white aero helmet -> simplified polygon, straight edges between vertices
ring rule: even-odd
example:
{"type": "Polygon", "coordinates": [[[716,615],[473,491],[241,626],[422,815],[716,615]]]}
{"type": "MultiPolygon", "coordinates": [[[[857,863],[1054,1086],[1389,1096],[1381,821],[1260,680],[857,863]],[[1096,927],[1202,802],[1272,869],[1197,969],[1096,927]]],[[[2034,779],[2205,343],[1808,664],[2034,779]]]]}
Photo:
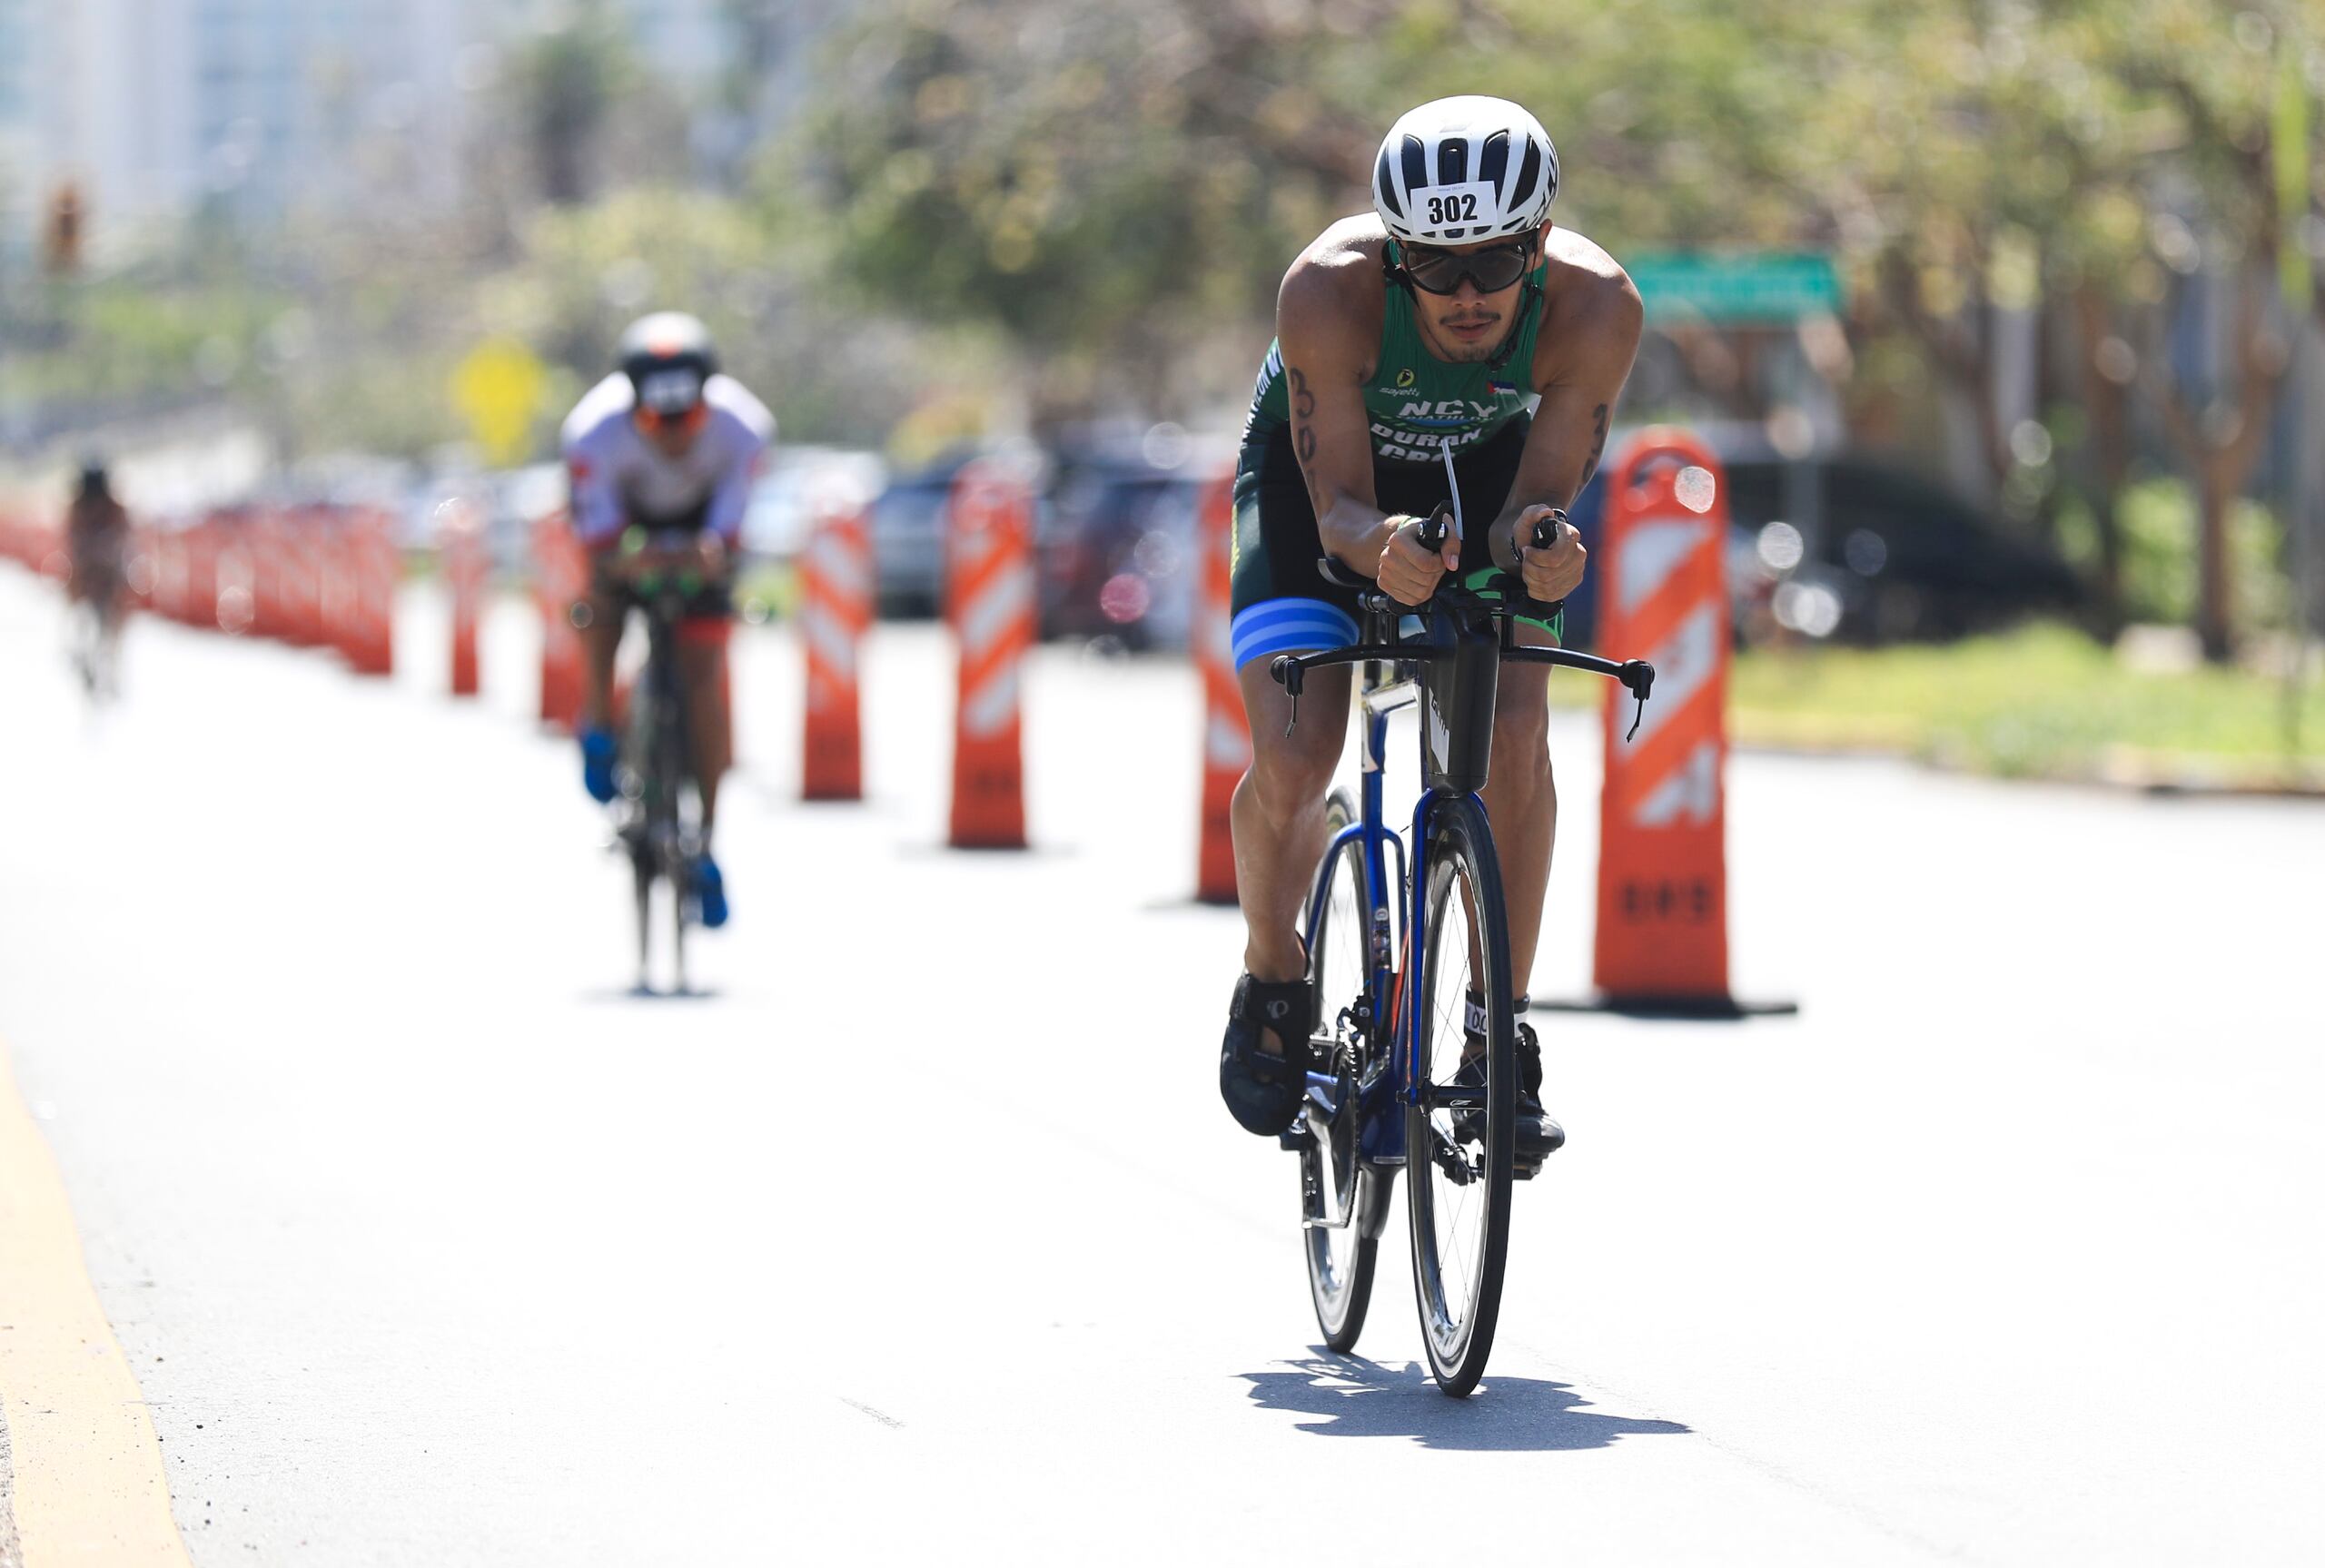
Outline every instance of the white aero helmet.
{"type": "Polygon", "coordinates": [[[1393,125],[1380,146],[1371,183],[1375,207],[1390,234],[1401,242],[1440,245],[1469,243],[1530,230],[1544,222],[1558,192],[1558,164],[1555,148],[1538,121],[1521,106],[1498,97],[1466,95],[1435,100],[1408,112],[1393,125]]]}

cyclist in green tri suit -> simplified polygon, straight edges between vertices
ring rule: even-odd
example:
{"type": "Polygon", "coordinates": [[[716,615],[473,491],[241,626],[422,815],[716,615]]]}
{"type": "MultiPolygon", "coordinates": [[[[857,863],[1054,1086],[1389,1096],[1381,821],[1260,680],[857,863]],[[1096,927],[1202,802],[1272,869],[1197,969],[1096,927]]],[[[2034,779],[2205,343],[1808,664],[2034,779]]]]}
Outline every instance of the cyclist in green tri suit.
{"type": "MultiPolygon", "coordinates": [[[[1586,551],[1563,513],[1596,466],[1641,332],[1641,301],[1623,271],[1598,246],[1548,222],[1559,177],[1555,150],[1534,115],[1505,100],[1471,96],[1439,100],[1406,113],[1383,140],[1373,173],[1374,212],[1334,223],[1293,262],[1279,292],[1278,335],[1260,378],[1236,476],[1232,642],[1254,758],[1233,799],[1233,841],[1248,942],[1221,1058],[1222,1094],[1241,1126],[1265,1136],[1287,1129],[1299,1108],[1311,1006],[1298,923],[1310,878],[1327,842],[1323,804],[1344,740],[1351,677],[1345,667],[1310,672],[1299,725],[1288,735],[1289,699],[1268,673],[1272,656],[1357,641],[1354,593],[1323,578],[1315,563],[1327,555],[1403,603],[1425,602],[1448,572],[1479,580],[1498,568],[1519,574],[1535,599],[1561,601],[1583,578],[1586,551]],[[1419,543],[1420,521],[1446,499],[1456,482],[1469,534],[1432,553],[1419,543]],[[1543,548],[1520,544],[1545,516],[1556,520],[1556,541],[1543,548]]],[[[1547,740],[1547,667],[1510,664],[1500,674],[1489,783],[1483,794],[1502,862],[1516,999],[1525,999],[1551,859],[1556,804],[1547,740]]],[[[1529,1030],[1521,1030],[1520,1168],[1531,1169],[1564,1136],[1539,1106],[1540,1055],[1529,1030]]],[[[1526,641],[1555,641],[1556,620],[1520,623],[1526,641]]]]}

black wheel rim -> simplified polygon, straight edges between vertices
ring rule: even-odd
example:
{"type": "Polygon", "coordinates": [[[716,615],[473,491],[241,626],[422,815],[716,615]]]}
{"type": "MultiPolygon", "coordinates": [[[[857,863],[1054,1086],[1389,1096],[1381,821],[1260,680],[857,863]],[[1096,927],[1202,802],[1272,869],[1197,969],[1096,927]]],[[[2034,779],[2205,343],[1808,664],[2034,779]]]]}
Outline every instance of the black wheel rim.
{"type": "Polygon", "coordinates": [[[1498,1312],[1506,1241],[1514,1117],[1514,1086],[1499,889],[1468,833],[1449,831],[1431,860],[1423,936],[1425,992],[1407,999],[1420,1011],[1421,1036],[1413,1105],[1408,1109],[1408,1167],[1416,1294],[1432,1371],[1448,1392],[1467,1393],[1480,1375],[1498,1312]],[[1465,1027],[1470,994],[1504,1001],[1486,1006],[1487,1028],[1480,1037],[1465,1027]]]}

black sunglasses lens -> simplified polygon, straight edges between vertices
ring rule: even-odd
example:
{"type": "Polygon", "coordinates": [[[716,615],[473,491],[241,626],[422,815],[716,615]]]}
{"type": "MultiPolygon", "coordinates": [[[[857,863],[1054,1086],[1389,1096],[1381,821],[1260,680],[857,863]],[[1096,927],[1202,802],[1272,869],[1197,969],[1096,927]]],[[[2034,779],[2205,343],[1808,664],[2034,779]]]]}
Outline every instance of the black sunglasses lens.
{"type": "Polygon", "coordinates": [[[1456,291],[1465,275],[1481,293],[1491,293],[1510,287],[1525,274],[1528,250],[1521,243],[1466,254],[1423,252],[1409,256],[1405,263],[1408,273],[1420,287],[1430,292],[1443,294],[1456,291]]]}

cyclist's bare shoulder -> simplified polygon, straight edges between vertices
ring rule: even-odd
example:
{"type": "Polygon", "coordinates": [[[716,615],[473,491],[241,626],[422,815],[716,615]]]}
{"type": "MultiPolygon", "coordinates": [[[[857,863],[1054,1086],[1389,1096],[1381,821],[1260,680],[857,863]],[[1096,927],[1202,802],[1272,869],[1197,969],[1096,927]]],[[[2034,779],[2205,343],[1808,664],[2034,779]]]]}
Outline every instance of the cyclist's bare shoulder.
{"type": "Polygon", "coordinates": [[[1380,261],[1385,233],[1377,216],[1369,213],[1339,221],[1311,243],[1287,271],[1278,298],[1278,335],[1306,349],[1311,358],[1327,354],[1360,378],[1369,373],[1378,350],[1385,287],[1380,261]]]}
{"type": "Polygon", "coordinates": [[[1607,251],[1577,232],[1554,227],[1546,236],[1543,317],[1535,353],[1536,385],[1538,389],[1563,378],[1582,364],[1618,358],[1626,372],[1638,342],[1643,322],[1643,309],[1638,293],[1625,271],[1607,251]]]}

